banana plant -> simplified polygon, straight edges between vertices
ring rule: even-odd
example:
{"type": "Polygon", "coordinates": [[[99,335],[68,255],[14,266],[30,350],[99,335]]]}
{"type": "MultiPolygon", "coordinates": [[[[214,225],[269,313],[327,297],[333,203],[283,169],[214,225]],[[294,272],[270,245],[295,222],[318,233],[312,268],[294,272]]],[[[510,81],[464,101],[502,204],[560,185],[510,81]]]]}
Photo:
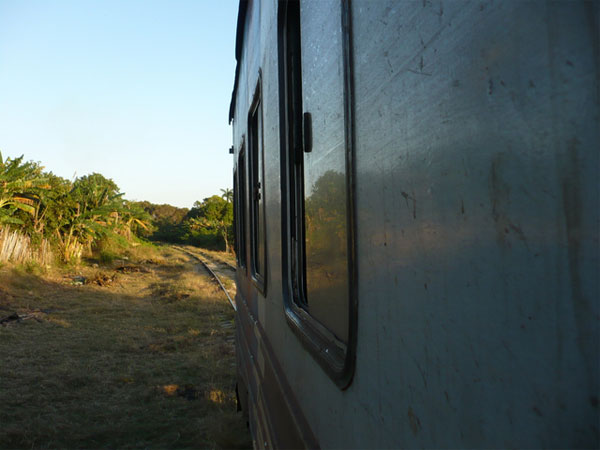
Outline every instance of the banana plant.
{"type": "Polygon", "coordinates": [[[125,201],[116,184],[111,180],[99,174],[94,173],[77,179],[73,184],[70,192],[66,193],[61,201],[61,213],[60,222],[55,235],[63,254],[63,260],[68,261],[79,258],[84,247],[90,249],[94,243],[106,236],[119,236],[129,239],[136,228],[148,228],[150,221],[150,216],[139,206],[125,201]]]}
{"type": "Polygon", "coordinates": [[[43,168],[39,164],[32,162],[23,162],[23,156],[16,158],[9,158],[3,159],[1,151],[0,153],[0,224],[5,223],[22,224],[23,222],[17,215],[18,211],[23,211],[31,215],[35,214],[36,206],[39,201],[40,190],[49,189],[48,183],[42,172],[43,168]]]}
{"type": "Polygon", "coordinates": [[[101,238],[108,233],[111,223],[111,215],[118,208],[122,194],[118,194],[118,189],[112,180],[106,178],[99,174],[92,174],[77,179],[73,184],[71,190],[60,199],[60,217],[55,232],[55,237],[58,243],[65,261],[70,261],[79,258],[83,249],[91,247],[93,242],[101,238]]]}

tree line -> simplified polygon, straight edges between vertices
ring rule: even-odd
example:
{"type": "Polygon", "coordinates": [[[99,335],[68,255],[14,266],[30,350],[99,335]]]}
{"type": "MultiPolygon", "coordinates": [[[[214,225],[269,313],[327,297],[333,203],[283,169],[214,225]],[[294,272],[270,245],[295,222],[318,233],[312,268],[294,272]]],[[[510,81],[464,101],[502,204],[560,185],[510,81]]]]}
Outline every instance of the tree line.
{"type": "Polygon", "coordinates": [[[201,201],[196,201],[191,209],[185,208],[179,208],[166,204],[158,205],[145,201],[137,203],[152,217],[152,229],[142,234],[153,240],[174,243],[184,243],[218,250],[231,251],[233,239],[233,194],[231,189],[221,189],[221,195],[214,195],[201,201]]]}
{"type": "Polygon", "coordinates": [[[28,236],[35,245],[47,240],[63,262],[73,262],[104,247],[111,243],[126,246],[141,240],[166,241],[201,245],[212,248],[229,250],[232,233],[233,209],[230,189],[222,190],[222,196],[216,195],[195,203],[191,209],[127,200],[114,181],[98,173],[82,176],[71,181],[48,172],[37,162],[25,161],[23,156],[4,159],[0,152],[0,228],[10,228],[28,236]]]}

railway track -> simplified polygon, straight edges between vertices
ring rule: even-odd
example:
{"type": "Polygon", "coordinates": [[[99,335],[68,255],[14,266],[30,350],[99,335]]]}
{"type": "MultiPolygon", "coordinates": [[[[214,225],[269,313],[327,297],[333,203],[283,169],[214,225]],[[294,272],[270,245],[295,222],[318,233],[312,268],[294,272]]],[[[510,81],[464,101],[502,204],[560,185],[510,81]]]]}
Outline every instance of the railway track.
{"type": "Polygon", "coordinates": [[[215,258],[200,251],[195,249],[193,250],[177,246],[171,246],[174,248],[186,254],[199,261],[212,277],[219,285],[225,294],[229,302],[234,310],[237,310],[234,298],[235,298],[235,289],[234,276],[236,269],[232,264],[217,258],[215,258]],[[223,279],[228,279],[233,287],[228,289],[225,285],[223,279]]]}
{"type": "Polygon", "coordinates": [[[236,272],[236,266],[230,263],[223,259],[213,256],[209,255],[202,251],[198,249],[195,249],[191,252],[195,252],[200,255],[206,259],[210,260],[215,261],[219,264],[222,264],[226,266],[234,272],[236,272]]]}

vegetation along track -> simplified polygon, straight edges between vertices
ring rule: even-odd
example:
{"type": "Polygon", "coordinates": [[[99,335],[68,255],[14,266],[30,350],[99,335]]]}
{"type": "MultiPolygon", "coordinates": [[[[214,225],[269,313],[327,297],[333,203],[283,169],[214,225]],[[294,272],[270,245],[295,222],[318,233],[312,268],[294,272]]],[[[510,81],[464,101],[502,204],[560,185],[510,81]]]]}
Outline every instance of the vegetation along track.
{"type": "Polygon", "coordinates": [[[236,269],[233,265],[219,258],[207,255],[207,254],[197,249],[193,249],[176,246],[171,246],[174,248],[190,256],[199,261],[221,287],[234,310],[236,310],[235,297],[236,287],[234,277],[236,269]]]}

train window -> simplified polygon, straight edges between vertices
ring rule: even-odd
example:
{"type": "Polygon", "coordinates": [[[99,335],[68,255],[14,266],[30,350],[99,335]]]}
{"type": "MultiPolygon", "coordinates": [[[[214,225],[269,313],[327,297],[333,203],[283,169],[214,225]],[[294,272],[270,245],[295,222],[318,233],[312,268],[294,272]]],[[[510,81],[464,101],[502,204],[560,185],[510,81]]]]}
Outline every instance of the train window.
{"type": "Polygon", "coordinates": [[[282,199],[284,222],[284,276],[287,280],[286,311],[290,324],[309,345],[317,359],[340,386],[348,385],[353,371],[356,318],[356,299],[353,287],[354,279],[352,226],[351,159],[351,133],[348,54],[349,48],[348,1],[301,0],[303,1],[280,1],[279,24],[280,96],[282,141],[282,199]]]}
{"type": "Polygon", "coordinates": [[[263,143],[261,88],[260,74],[248,119],[248,130],[250,190],[250,197],[251,265],[252,278],[260,291],[264,294],[265,288],[265,264],[266,260],[265,229],[264,194],[263,143]]]}
{"type": "Polygon", "coordinates": [[[235,251],[237,265],[239,266],[239,249],[238,251],[239,244],[238,221],[238,213],[237,209],[239,204],[238,188],[238,184],[237,180],[238,176],[237,167],[235,167],[233,174],[233,219],[234,241],[234,253],[235,251]]]}
{"type": "Polygon", "coordinates": [[[245,268],[246,266],[246,198],[246,175],[245,152],[245,146],[243,142],[241,148],[238,158],[237,173],[238,177],[237,184],[237,200],[236,205],[237,243],[237,262],[240,267],[245,268]]]}

